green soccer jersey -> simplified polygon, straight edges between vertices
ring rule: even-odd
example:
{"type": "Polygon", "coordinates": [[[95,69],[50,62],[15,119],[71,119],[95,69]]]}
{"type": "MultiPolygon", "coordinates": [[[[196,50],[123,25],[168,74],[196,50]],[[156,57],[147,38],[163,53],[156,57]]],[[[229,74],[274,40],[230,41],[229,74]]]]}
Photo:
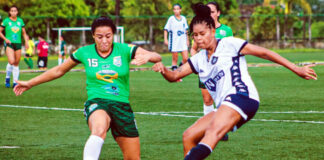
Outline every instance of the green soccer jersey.
{"type": "Polygon", "coordinates": [[[61,40],[61,44],[60,49],[61,53],[64,53],[64,48],[66,44],[67,43],[63,40],[62,42],[61,40]]]}
{"type": "Polygon", "coordinates": [[[16,21],[14,21],[12,20],[8,17],[4,19],[1,24],[2,27],[5,28],[5,34],[6,38],[10,40],[12,44],[13,43],[21,43],[21,39],[22,29],[25,25],[22,19],[18,17],[16,21]]]}
{"type": "Polygon", "coordinates": [[[87,79],[87,84],[86,88],[87,90],[88,100],[99,98],[108,99],[122,102],[129,103],[129,64],[131,60],[135,55],[136,50],[136,46],[126,44],[118,43],[113,43],[113,47],[112,51],[108,57],[101,57],[96,49],[95,44],[90,45],[79,48],[76,52],[72,54],[71,58],[75,61],[81,63],[85,66],[86,75],[87,79]]]}
{"type": "Polygon", "coordinates": [[[221,38],[233,36],[233,33],[230,27],[226,26],[228,25],[221,24],[221,26],[217,28],[216,29],[215,37],[218,39],[223,39],[221,38]]]}

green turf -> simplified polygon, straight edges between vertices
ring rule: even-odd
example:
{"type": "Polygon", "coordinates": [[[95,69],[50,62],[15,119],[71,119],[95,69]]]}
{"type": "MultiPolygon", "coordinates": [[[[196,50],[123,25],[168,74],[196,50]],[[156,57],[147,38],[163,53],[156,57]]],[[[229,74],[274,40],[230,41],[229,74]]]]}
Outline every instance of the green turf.
{"type": "MultiPolygon", "coordinates": [[[[253,120],[234,133],[230,133],[230,140],[226,142],[221,142],[208,159],[297,159],[324,159],[324,124],[299,123],[287,122],[269,122],[255,121],[259,119],[318,121],[324,122],[323,113],[303,114],[299,113],[289,114],[261,113],[273,111],[324,111],[324,77],[324,66],[316,66],[315,69],[319,77],[317,81],[307,81],[298,77],[283,67],[269,67],[249,68],[250,74],[259,92],[261,102],[259,111],[253,120]]],[[[0,159],[65,159],[82,159],[83,147],[90,133],[88,129],[82,111],[63,111],[28,109],[0,107],[0,146],[20,146],[20,148],[10,149],[0,148],[0,159]]],[[[130,72],[130,100],[134,112],[189,111],[202,112],[202,100],[196,75],[192,75],[183,79],[182,83],[170,83],[164,80],[160,74],[149,71],[130,72]]],[[[156,115],[143,115],[135,112],[136,119],[140,134],[141,148],[141,157],[145,160],[165,160],[182,159],[182,134],[184,130],[197,120],[197,118],[175,117],[156,115]]],[[[13,105],[83,109],[83,104],[86,99],[85,82],[85,76],[83,72],[69,72],[62,78],[36,87],[18,97],[14,96],[12,89],[4,88],[4,83],[0,82],[0,104],[13,105]]],[[[122,159],[121,152],[109,133],[102,150],[101,159],[122,159]]],[[[20,80],[28,80],[40,73],[21,73],[20,80]]],[[[186,115],[201,116],[203,113],[191,113],[186,115]]],[[[0,74],[0,80],[4,80],[5,74],[0,74]]]]}

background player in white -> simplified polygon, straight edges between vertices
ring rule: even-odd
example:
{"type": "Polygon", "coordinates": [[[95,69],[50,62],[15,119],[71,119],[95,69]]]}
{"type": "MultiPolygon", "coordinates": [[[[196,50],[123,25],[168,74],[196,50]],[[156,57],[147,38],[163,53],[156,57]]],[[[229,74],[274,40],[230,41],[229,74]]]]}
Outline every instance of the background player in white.
{"type": "Polygon", "coordinates": [[[219,109],[204,116],[198,120],[184,132],[183,137],[184,152],[185,160],[199,160],[204,159],[209,156],[212,151],[220,140],[228,131],[237,129],[250,120],[255,114],[259,105],[259,100],[257,91],[248,73],[247,66],[244,55],[251,55],[266,59],[282,65],[304,79],[312,79],[316,80],[317,75],[310,67],[315,65],[309,65],[300,67],[290,62],[276,53],[264,48],[248,43],[241,39],[230,37],[217,41],[215,37],[215,24],[213,20],[210,16],[210,8],[204,5],[200,4],[194,7],[196,15],[193,19],[190,25],[190,32],[193,33],[193,37],[199,48],[203,49],[199,53],[189,59],[187,63],[183,65],[175,71],[168,70],[161,62],[157,63],[153,66],[154,71],[159,72],[169,81],[173,82],[190,74],[195,73],[199,74],[201,81],[204,83],[219,109]]]}
{"type": "Polygon", "coordinates": [[[170,16],[164,28],[164,42],[168,47],[170,52],[172,52],[172,70],[175,70],[177,67],[178,56],[178,52],[181,52],[182,56],[182,64],[183,64],[187,61],[188,57],[188,51],[189,41],[188,34],[187,29],[188,31],[188,26],[187,21],[185,17],[181,15],[181,5],[179,4],[175,4],[174,6],[173,4],[173,9],[174,15],[170,16]]]}

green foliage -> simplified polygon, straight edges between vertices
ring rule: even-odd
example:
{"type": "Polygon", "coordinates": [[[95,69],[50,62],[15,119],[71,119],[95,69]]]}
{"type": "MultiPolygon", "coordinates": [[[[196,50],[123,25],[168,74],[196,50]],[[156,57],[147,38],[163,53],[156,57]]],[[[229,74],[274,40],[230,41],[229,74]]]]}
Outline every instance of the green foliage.
{"type": "Polygon", "coordinates": [[[312,37],[315,38],[323,37],[324,29],[324,23],[323,21],[320,21],[312,23],[311,30],[312,28],[312,37]]]}

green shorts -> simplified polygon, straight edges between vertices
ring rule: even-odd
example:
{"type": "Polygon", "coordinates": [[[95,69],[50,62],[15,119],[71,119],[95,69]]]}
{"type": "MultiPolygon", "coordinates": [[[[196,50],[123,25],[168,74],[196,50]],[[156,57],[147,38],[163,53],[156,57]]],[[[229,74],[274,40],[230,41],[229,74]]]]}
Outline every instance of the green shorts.
{"type": "Polygon", "coordinates": [[[15,51],[20,50],[22,47],[21,43],[14,43],[6,44],[5,42],[5,50],[6,48],[6,47],[10,47],[11,48],[15,51]]]}
{"type": "Polygon", "coordinates": [[[203,89],[207,89],[206,88],[203,82],[201,82],[199,77],[198,75],[199,84],[199,88],[203,89]]]}
{"type": "Polygon", "coordinates": [[[126,103],[112,100],[96,98],[91,100],[86,101],[85,105],[84,114],[86,118],[87,123],[88,122],[89,116],[96,110],[101,109],[105,110],[111,119],[110,127],[113,136],[116,137],[122,136],[123,137],[138,137],[139,135],[136,124],[134,114],[129,103],[126,103]]]}

